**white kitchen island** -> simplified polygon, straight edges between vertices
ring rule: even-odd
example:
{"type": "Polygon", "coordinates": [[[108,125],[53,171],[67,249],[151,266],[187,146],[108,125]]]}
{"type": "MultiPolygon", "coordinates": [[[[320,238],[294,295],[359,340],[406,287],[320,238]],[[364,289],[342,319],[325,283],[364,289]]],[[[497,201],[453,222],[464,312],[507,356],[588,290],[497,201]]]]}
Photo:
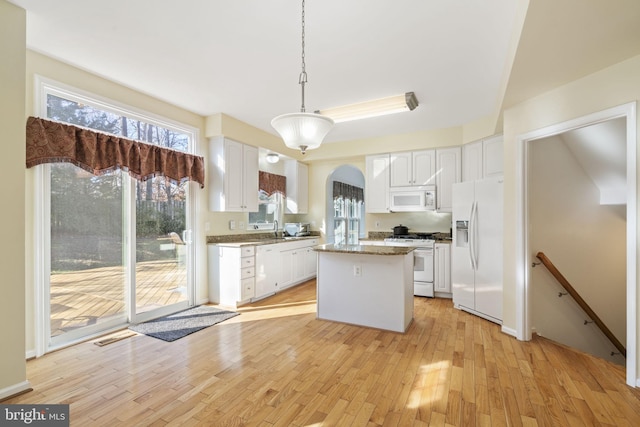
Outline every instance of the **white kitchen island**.
{"type": "Polygon", "coordinates": [[[413,247],[405,247],[348,245],[334,245],[328,244],[314,247],[318,255],[317,290],[317,318],[405,333],[413,318],[413,247]]]}

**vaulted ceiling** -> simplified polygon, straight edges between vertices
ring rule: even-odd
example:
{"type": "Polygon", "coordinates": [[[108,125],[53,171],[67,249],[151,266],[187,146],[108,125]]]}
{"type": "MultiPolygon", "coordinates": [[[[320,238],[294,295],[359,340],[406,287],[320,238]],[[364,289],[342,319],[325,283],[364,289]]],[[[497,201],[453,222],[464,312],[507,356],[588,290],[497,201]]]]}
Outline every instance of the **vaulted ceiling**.
{"type": "MultiPolygon", "coordinates": [[[[306,2],[306,65],[309,78],[306,103],[308,111],[412,91],[416,93],[421,106],[409,113],[338,124],[327,138],[331,142],[462,125],[487,116],[530,97],[640,53],[640,3],[636,0],[491,0],[405,0],[400,2],[387,0],[311,0],[306,2]]],[[[8,0],[27,10],[27,47],[204,116],[222,112],[275,135],[269,121],[276,115],[300,110],[301,1],[288,0],[251,0],[235,1],[201,0],[163,1],[154,0],[91,2],[84,0],[8,0]]]]}

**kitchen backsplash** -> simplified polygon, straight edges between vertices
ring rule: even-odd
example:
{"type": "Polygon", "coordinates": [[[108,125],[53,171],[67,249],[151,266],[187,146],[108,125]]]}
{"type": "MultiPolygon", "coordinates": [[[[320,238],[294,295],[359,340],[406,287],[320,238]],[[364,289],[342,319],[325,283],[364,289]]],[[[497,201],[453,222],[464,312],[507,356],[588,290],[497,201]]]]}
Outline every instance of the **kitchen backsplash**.
{"type": "Polygon", "coordinates": [[[409,227],[409,233],[413,233],[422,232],[427,233],[432,232],[449,233],[452,223],[452,218],[451,213],[423,212],[409,212],[405,213],[375,214],[367,214],[365,224],[367,233],[378,232],[392,234],[394,227],[400,224],[409,227]]]}

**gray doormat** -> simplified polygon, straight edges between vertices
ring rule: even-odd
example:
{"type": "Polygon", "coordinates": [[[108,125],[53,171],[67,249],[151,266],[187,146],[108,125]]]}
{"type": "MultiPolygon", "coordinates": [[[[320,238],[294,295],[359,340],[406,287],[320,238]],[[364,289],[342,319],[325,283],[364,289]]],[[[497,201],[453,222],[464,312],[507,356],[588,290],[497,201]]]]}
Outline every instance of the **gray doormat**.
{"type": "Polygon", "coordinates": [[[184,311],[136,325],[131,325],[128,329],[153,337],[166,341],[171,342],[198,331],[221,322],[235,316],[239,315],[240,313],[218,309],[218,308],[207,306],[199,306],[184,311]]]}

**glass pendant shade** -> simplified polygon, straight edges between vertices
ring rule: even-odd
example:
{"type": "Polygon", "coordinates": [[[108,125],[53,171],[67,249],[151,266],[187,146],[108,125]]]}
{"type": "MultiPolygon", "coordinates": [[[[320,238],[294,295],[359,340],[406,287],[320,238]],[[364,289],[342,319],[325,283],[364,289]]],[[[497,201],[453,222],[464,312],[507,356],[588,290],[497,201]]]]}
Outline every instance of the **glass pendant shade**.
{"type": "Polygon", "coordinates": [[[318,148],[325,137],[333,127],[334,122],[331,118],[318,114],[301,112],[285,114],[275,117],[271,122],[272,127],[280,134],[286,146],[292,149],[301,150],[303,155],[306,150],[318,148]]]}

